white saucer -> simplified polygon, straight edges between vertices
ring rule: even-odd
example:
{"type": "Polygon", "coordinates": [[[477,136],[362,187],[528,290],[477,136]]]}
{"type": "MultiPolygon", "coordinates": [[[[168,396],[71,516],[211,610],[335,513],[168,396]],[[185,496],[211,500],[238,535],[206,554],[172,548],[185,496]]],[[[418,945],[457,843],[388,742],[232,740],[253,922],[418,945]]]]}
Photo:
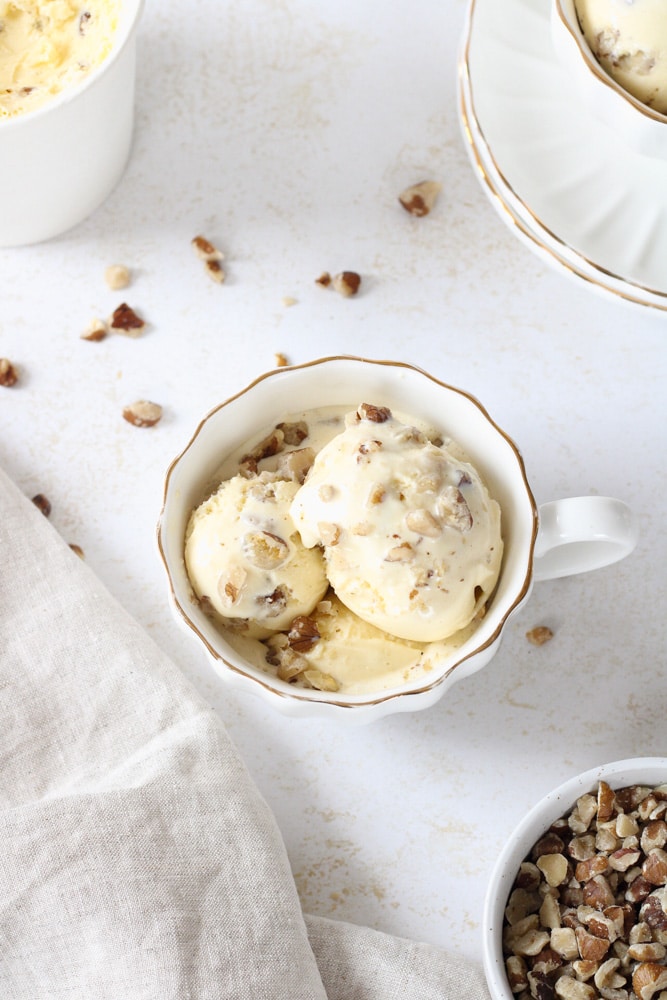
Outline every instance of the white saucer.
{"type": "Polygon", "coordinates": [[[543,0],[471,0],[459,61],[459,96],[461,121],[471,159],[486,192],[504,221],[539,255],[574,278],[623,299],[667,311],[667,189],[664,162],[643,157],[622,146],[610,129],[591,118],[580,102],[552,49],[548,4],[543,0]]]}

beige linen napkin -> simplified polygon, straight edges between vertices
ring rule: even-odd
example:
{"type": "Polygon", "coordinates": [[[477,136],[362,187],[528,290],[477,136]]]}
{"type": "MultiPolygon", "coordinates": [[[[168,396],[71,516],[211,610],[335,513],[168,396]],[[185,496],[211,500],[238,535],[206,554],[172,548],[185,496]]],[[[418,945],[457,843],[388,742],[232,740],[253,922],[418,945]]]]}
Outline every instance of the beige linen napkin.
{"type": "Polygon", "coordinates": [[[334,921],[303,916],[279,830],[216,715],[33,506],[0,471],[0,1000],[172,1000],[247,998],[254,1000],[421,1000],[487,997],[481,973],[436,949],[334,921]]]}

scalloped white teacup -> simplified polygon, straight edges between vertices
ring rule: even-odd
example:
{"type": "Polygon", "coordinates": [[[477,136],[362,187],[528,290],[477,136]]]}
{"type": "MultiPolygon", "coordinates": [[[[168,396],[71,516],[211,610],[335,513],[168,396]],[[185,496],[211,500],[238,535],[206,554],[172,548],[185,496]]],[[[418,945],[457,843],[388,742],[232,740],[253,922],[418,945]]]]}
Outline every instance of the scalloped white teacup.
{"type": "Polygon", "coordinates": [[[260,695],[284,713],[299,716],[328,717],[359,724],[395,712],[415,711],[435,704],[455,680],[463,679],[487,664],[497,651],[505,624],[529,596],[533,582],[599,568],[627,556],[636,545],[637,533],[631,513],[622,501],[596,496],[554,501],[537,509],[518,448],[475,398],[408,364],[351,357],[332,357],[268,372],[206,415],[166,474],[163,503],[158,526],[158,548],[168,577],[169,595],[177,619],[205,647],[220,678],[242,689],[260,695]],[[193,594],[184,563],[184,535],[191,511],[217,487],[216,473],[226,456],[291,413],[325,406],[344,405],[354,409],[363,401],[384,405],[436,426],[462,446],[502,510],[504,553],[498,585],[477,630],[459,648],[441,659],[430,673],[401,686],[355,695],[302,688],[282,681],[241,656],[204,612],[193,594]]]}

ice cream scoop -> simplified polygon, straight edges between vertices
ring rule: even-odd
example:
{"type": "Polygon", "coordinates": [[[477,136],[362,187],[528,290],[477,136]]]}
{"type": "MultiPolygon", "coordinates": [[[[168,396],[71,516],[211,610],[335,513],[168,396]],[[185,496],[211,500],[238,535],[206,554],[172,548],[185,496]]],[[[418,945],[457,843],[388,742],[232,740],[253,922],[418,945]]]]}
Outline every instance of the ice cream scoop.
{"type": "Polygon", "coordinates": [[[477,471],[452,449],[435,445],[421,430],[395,418],[387,407],[364,404],[347,418],[347,427],[319,451],[304,484],[295,495],[290,511],[305,546],[323,548],[327,576],[338,598],[361,619],[393,636],[422,643],[446,639],[469,624],[487,601],[497,582],[503,551],[499,506],[490,496],[477,471]]]}
{"type": "Polygon", "coordinates": [[[587,43],[604,70],[625,90],[646,105],[663,114],[667,114],[667,7],[664,0],[575,0],[576,13],[587,43]]]}
{"type": "Polygon", "coordinates": [[[85,77],[106,58],[111,50],[118,23],[119,0],[89,0],[85,5],[75,0],[0,0],[0,119],[25,113],[41,106],[51,98],[85,77]]]}
{"type": "Polygon", "coordinates": [[[197,507],[191,516],[186,530],[185,553],[186,568],[195,593],[206,607],[247,636],[262,638],[276,631],[288,628],[295,616],[309,614],[328,588],[322,553],[317,549],[307,549],[302,543],[288,512],[299,484],[290,480],[267,481],[261,477],[248,479],[238,475],[221,483],[217,491],[197,507]]]}

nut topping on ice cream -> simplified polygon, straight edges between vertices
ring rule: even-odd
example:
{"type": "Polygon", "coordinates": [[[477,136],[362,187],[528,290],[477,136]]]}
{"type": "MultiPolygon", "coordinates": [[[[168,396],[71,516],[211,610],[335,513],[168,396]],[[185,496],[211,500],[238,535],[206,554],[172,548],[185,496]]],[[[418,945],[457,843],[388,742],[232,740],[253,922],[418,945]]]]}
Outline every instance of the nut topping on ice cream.
{"type": "Polygon", "coordinates": [[[283,480],[268,482],[259,477],[251,479],[238,475],[220,485],[218,490],[195,511],[187,528],[185,556],[188,573],[198,598],[206,597],[214,611],[223,619],[241,620],[248,634],[261,638],[272,632],[290,628],[295,617],[309,614],[328,588],[321,552],[317,549],[307,550],[302,544],[288,513],[299,483],[283,480]]]}
{"type": "Polygon", "coordinates": [[[415,670],[429,671],[431,647],[460,644],[475,627],[496,584],[503,551],[498,503],[491,499],[479,475],[451,441],[445,445],[437,431],[398,419],[386,406],[364,403],[352,412],[313,410],[277,425],[224,466],[229,477],[193,512],[186,532],[185,563],[193,588],[203,607],[231,629],[229,643],[260,639],[264,647],[263,669],[274,669],[282,680],[331,691],[375,690],[404,683],[415,670]]]}
{"type": "Polygon", "coordinates": [[[664,0],[574,0],[578,19],[588,45],[604,70],[624,89],[646,105],[663,114],[667,114],[667,10],[664,0]]]}
{"type": "Polygon", "coordinates": [[[346,429],[319,451],[307,479],[292,503],[291,514],[306,546],[322,545],[329,581],[340,600],[364,621],[401,638],[421,642],[443,640],[468,625],[495,587],[501,560],[500,513],[473,467],[433,444],[422,432],[394,418],[388,408],[363,405],[348,420],[346,429]],[[371,528],[361,535],[355,529],[362,514],[371,528]],[[322,500],[323,491],[336,490],[330,500],[322,500]]]}

